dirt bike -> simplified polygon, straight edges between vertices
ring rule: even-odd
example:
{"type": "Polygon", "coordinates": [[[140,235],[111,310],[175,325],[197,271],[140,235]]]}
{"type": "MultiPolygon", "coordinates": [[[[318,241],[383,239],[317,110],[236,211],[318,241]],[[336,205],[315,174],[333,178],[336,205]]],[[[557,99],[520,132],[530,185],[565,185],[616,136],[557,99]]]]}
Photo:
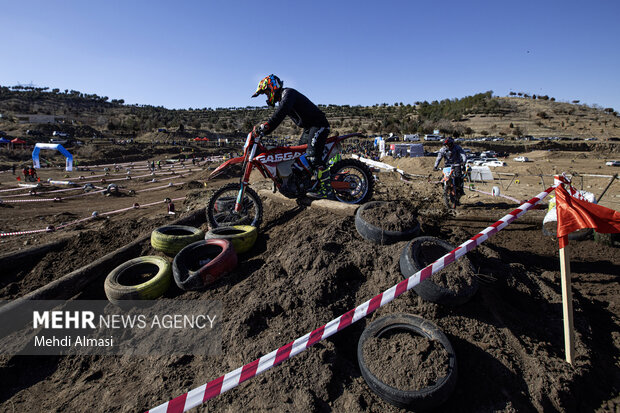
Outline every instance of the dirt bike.
{"type": "MultiPolygon", "coordinates": [[[[257,169],[264,177],[273,181],[273,192],[278,191],[287,197],[295,199],[304,198],[306,193],[317,189],[319,184],[305,155],[307,145],[287,146],[268,148],[261,143],[262,134],[254,135],[249,132],[243,150],[243,156],[233,158],[223,163],[210,174],[209,179],[219,175],[227,168],[236,164],[242,164],[242,175],[239,183],[230,183],[216,190],[211,197],[206,208],[206,214],[211,228],[236,225],[249,225],[258,227],[262,221],[263,208],[261,199],[255,191],[249,187],[249,178],[253,169],[257,169]]],[[[327,164],[330,170],[331,186],[336,200],[344,203],[357,204],[367,202],[373,195],[374,180],[370,169],[363,163],[354,159],[342,159],[341,154],[341,142],[351,137],[363,137],[364,135],[357,133],[341,136],[331,137],[326,140],[323,159],[328,160],[327,164]]]]}
{"type": "Polygon", "coordinates": [[[443,178],[440,180],[443,185],[443,195],[444,201],[446,205],[449,209],[456,209],[457,206],[460,205],[460,199],[463,194],[463,184],[462,180],[459,186],[456,182],[455,171],[452,165],[446,165],[442,170],[443,174],[443,178]]]}

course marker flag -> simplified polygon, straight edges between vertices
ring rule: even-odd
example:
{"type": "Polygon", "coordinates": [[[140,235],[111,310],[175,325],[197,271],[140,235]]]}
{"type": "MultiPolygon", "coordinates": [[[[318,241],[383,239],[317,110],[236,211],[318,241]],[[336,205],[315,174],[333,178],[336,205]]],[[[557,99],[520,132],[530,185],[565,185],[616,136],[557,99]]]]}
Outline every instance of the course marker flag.
{"type": "MultiPolygon", "coordinates": [[[[596,232],[603,233],[620,233],[620,213],[614,210],[571,196],[565,188],[561,185],[556,188],[557,228],[557,237],[561,240],[570,233],[579,229],[586,228],[593,228],[596,232]]],[[[567,244],[560,242],[560,249],[567,244]]]]}
{"type": "Polygon", "coordinates": [[[559,244],[559,249],[561,276],[561,286],[563,306],[564,339],[565,343],[565,357],[567,362],[572,364],[574,359],[574,334],[572,300],[570,261],[568,247],[568,234],[581,228],[592,228],[601,233],[620,233],[620,212],[571,196],[568,192],[576,193],[570,185],[568,191],[560,184],[556,189],[557,233],[559,244]]]}

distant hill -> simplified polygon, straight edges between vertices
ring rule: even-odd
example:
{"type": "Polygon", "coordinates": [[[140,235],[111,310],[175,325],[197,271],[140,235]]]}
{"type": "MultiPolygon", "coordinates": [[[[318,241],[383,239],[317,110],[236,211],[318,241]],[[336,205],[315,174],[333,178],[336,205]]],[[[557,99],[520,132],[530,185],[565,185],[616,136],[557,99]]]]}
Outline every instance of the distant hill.
{"type": "MultiPolygon", "coordinates": [[[[501,136],[507,139],[522,136],[595,137],[602,140],[620,136],[620,118],[613,108],[594,107],[577,103],[557,102],[547,96],[539,97],[529,95],[500,97],[494,96],[491,91],[456,99],[430,102],[379,104],[369,107],[342,105],[319,105],[327,115],[333,130],[339,133],[361,132],[370,135],[430,133],[438,128],[443,134],[455,136],[501,136]]],[[[231,136],[243,136],[256,124],[267,119],[273,110],[266,107],[212,108],[174,110],[147,105],[126,105],[123,100],[110,100],[106,97],[84,94],[78,91],[21,86],[0,87],[0,130],[10,136],[28,139],[27,129],[48,137],[55,130],[66,132],[76,138],[130,136],[139,139],[165,138],[165,134],[156,132],[161,129],[185,136],[207,136],[217,134],[231,136]]],[[[300,130],[288,119],[276,130],[279,136],[299,136],[300,130]]]]}

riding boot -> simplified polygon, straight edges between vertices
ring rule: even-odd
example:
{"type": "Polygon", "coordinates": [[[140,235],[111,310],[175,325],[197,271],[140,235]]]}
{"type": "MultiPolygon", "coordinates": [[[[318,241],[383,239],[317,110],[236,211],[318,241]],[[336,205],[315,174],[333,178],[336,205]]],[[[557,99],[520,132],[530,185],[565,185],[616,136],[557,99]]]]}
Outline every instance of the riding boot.
{"type": "Polygon", "coordinates": [[[326,168],[319,168],[317,171],[317,177],[318,183],[317,188],[313,191],[307,193],[306,196],[310,198],[317,199],[335,199],[335,197],[331,185],[331,177],[330,170],[326,168]]]}

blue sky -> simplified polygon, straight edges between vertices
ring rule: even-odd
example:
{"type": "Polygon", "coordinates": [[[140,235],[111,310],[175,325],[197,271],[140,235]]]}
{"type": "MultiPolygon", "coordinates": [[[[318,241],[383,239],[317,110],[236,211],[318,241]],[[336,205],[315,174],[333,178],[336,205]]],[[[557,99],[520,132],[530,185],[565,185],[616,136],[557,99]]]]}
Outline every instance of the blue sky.
{"type": "Polygon", "coordinates": [[[170,108],[236,107],[264,105],[264,98],[250,98],[260,78],[275,72],[287,85],[298,89],[316,103],[362,105],[456,98],[490,90],[503,97],[511,91],[547,95],[561,101],[579,100],[584,103],[620,109],[620,0],[511,1],[443,0],[409,1],[234,1],[131,1],[0,0],[1,85],[29,84],[92,93],[131,103],[148,104],[170,108]]]}

